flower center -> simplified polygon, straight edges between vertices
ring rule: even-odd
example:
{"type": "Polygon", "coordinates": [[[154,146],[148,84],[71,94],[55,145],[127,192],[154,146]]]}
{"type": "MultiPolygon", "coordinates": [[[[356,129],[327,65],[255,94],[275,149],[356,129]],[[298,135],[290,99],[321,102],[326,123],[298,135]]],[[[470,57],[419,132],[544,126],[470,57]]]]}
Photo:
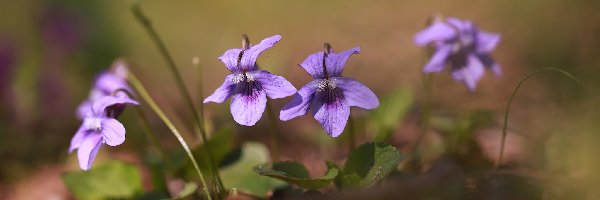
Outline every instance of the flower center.
{"type": "Polygon", "coordinates": [[[251,82],[255,80],[252,74],[251,74],[247,72],[241,72],[243,73],[238,73],[233,77],[231,81],[236,84],[242,82],[251,82]]]}
{"type": "Polygon", "coordinates": [[[89,117],[85,119],[84,123],[84,127],[89,130],[92,130],[97,131],[101,130],[101,123],[102,119],[97,117],[89,117]]]}
{"type": "Polygon", "coordinates": [[[331,78],[326,78],[328,79],[324,79],[317,84],[317,91],[324,92],[322,91],[332,90],[336,88],[336,86],[335,79],[331,78]]]}

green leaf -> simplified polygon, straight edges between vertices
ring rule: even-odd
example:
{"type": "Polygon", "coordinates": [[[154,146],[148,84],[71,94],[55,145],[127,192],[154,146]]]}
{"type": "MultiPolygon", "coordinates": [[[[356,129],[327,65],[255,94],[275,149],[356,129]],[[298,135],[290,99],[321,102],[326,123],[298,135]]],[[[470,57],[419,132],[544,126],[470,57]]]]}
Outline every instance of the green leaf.
{"type": "Polygon", "coordinates": [[[388,139],[392,134],[394,130],[402,119],[404,118],[410,109],[413,101],[412,96],[412,91],[408,88],[402,88],[394,91],[390,94],[382,98],[381,99],[379,107],[371,112],[371,118],[370,123],[377,132],[378,134],[374,140],[378,142],[382,142],[388,139]]]}
{"type": "Polygon", "coordinates": [[[284,162],[280,162],[269,164],[264,164],[254,167],[254,171],[260,175],[272,177],[298,186],[307,189],[314,190],[322,188],[328,185],[338,176],[339,170],[332,162],[328,161],[327,164],[328,170],[323,176],[319,178],[311,179],[308,172],[305,167],[301,164],[296,162],[290,161],[286,161],[284,162]]]}
{"type": "Polygon", "coordinates": [[[395,170],[400,161],[404,159],[404,156],[393,146],[382,143],[367,143],[362,145],[352,152],[346,162],[341,174],[336,179],[336,185],[340,188],[344,190],[369,187],[375,184],[394,170],[395,170]]]}
{"type": "Polygon", "coordinates": [[[235,188],[239,191],[248,194],[261,198],[266,198],[268,193],[276,188],[287,185],[284,182],[267,177],[261,176],[253,172],[252,168],[257,165],[264,163],[269,162],[269,153],[266,147],[262,143],[249,142],[242,145],[242,155],[238,162],[222,168],[220,172],[223,183],[227,189],[235,188]]]}
{"type": "Polygon", "coordinates": [[[172,198],[174,200],[178,200],[183,199],[190,196],[191,195],[195,193],[198,188],[198,186],[196,183],[192,182],[188,182],[184,187],[178,194],[176,197],[172,198]]]}
{"type": "Polygon", "coordinates": [[[141,176],[137,168],[129,164],[118,161],[112,161],[96,167],[88,171],[77,171],[64,174],[62,178],[67,187],[77,199],[131,199],[142,192],[141,176]]]}

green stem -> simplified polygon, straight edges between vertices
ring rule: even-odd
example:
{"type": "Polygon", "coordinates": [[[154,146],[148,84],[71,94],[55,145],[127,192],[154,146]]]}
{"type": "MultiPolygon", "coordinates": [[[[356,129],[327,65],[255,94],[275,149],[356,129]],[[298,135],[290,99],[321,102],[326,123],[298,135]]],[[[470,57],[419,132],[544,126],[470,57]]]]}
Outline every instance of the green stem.
{"type": "Polygon", "coordinates": [[[510,97],[505,110],[504,116],[504,120],[501,139],[500,148],[498,159],[496,163],[496,170],[498,170],[502,162],[505,146],[505,142],[507,134],[508,121],[509,113],[512,102],[518,91],[524,82],[534,76],[542,72],[549,71],[557,72],[573,80],[582,86],[587,87],[587,85],[569,73],[563,70],[555,68],[545,68],[532,72],[523,77],[519,82],[510,97]]]}
{"type": "Polygon", "coordinates": [[[279,149],[279,140],[280,132],[279,128],[277,124],[277,120],[275,116],[275,114],[272,109],[272,105],[271,105],[270,101],[267,101],[267,115],[269,119],[270,128],[271,130],[269,131],[270,135],[271,144],[273,161],[278,161],[279,159],[280,154],[279,149]]]}
{"type": "Polygon", "coordinates": [[[431,112],[431,110],[432,83],[431,83],[433,78],[432,74],[427,74],[423,73],[422,75],[423,87],[425,92],[424,94],[424,98],[422,106],[422,111],[420,121],[420,131],[416,142],[413,147],[411,151],[413,155],[416,155],[419,147],[427,132],[428,131],[431,112]]]}
{"type": "MultiPolygon", "coordinates": [[[[136,18],[143,26],[150,36],[153,41],[157,46],[161,54],[165,59],[167,61],[167,65],[170,70],[175,78],[178,88],[182,94],[187,105],[192,111],[192,115],[193,115],[196,126],[204,143],[207,144],[207,139],[204,126],[198,112],[184,83],[180,73],[173,59],[169,53],[167,49],[149,20],[144,14],[141,9],[138,1],[134,0],[131,6],[131,10],[136,18]]],[[[209,165],[212,169],[214,179],[218,186],[219,191],[225,191],[215,163],[212,157],[212,149],[208,146],[206,147],[209,165]]]]}
{"type": "Polygon", "coordinates": [[[348,119],[348,137],[349,153],[353,152],[353,151],[356,147],[356,138],[354,120],[352,116],[350,115],[348,119]]]}
{"type": "Polygon", "coordinates": [[[195,169],[198,174],[203,185],[203,189],[207,199],[212,200],[206,181],[188,145],[172,122],[170,120],[164,113],[151,97],[136,76],[130,73],[128,78],[130,83],[137,92],[142,98],[149,106],[167,126],[175,136],[190,159],[195,169]]]}

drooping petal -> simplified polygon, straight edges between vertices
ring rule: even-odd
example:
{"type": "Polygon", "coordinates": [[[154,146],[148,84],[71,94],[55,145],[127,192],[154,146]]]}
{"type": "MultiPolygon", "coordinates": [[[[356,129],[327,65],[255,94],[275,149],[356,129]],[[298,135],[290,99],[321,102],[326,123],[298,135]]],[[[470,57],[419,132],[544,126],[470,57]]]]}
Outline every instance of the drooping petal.
{"type": "Polygon", "coordinates": [[[124,127],[120,122],[115,119],[111,118],[104,118],[101,122],[101,131],[104,142],[110,146],[115,146],[119,145],[123,143],[125,139],[125,132],[126,132],[124,127]]]}
{"type": "Polygon", "coordinates": [[[257,88],[253,88],[248,92],[237,92],[233,95],[230,107],[231,112],[234,119],[237,123],[242,125],[249,126],[254,126],[261,117],[265,109],[267,99],[264,90],[257,88]]]}
{"type": "Polygon", "coordinates": [[[323,128],[330,136],[334,137],[338,137],[343,131],[345,127],[350,114],[350,107],[347,103],[343,98],[338,98],[332,101],[326,100],[326,96],[325,92],[317,92],[311,106],[313,111],[313,115],[316,120],[321,124],[323,128]]]}
{"type": "Polygon", "coordinates": [[[79,148],[82,143],[88,134],[89,133],[87,129],[86,129],[84,125],[82,125],[78,130],[71,140],[70,145],[68,152],[70,153],[76,149],[79,148]]]}
{"type": "Polygon", "coordinates": [[[126,80],[121,77],[109,72],[104,72],[98,76],[95,82],[94,89],[99,90],[105,95],[109,95],[113,92],[119,89],[122,89],[129,90],[129,87],[126,81],[126,80]]]}
{"type": "Polygon", "coordinates": [[[341,76],[344,67],[347,60],[350,56],[354,54],[358,54],[360,51],[360,47],[356,47],[351,49],[337,53],[335,52],[331,52],[326,58],[325,65],[326,63],[326,68],[328,75],[328,76],[333,77],[341,76]]]}
{"type": "Polygon", "coordinates": [[[336,78],[335,80],[336,86],[340,88],[343,92],[345,100],[349,106],[356,106],[365,109],[373,109],[379,106],[379,101],[376,95],[367,87],[358,81],[350,78],[336,78]]]}
{"type": "Polygon", "coordinates": [[[204,99],[203,103],[213,102],[218,103],[222,103],[228,99],[233,93],[234,87],[235,89],[235,84],[237,81],[235,80],[236,76],[236,74],[230,74],[226,76],[224,81],[222,85],[215,90],[211,95],[204,99]]]}
{"type": "Polygon", "coordinates": [[[477,56],[486,68],[489,68],[492,72],[498,76],[501,76],[502,74],[502,70],[499,64],[495,62],[495,60],[488,54],[478,54],[477,56]]]}
{"type": "Polygon", "coordinates": [[[90,100],[86,100],[80,104],[77,109],[77,116],[79,119],[83,119],[87,116],[91,115],[93,113],[92,110],[92,103],[90,100]]]}
{"type": "Polygon", "coordinates": [[[471,27],[471,22],[467,20],[462,20],[458,18],[454,17],[448,17],[446,20],[446,22],[452,26],[456,29],[457,29],[461,32],[465,31],[466,30],[470,27],[471,27]]]}
{"type": "Polygon", "coordinates": [[[473,55],[469,55],[467,58],[466,66],[453,66],[452,75],[455,80],[464,82],[468,89],[473,92],[475,91],[478,82],[484,74],[484,67],[477,57],[473,55]]]}
{"type": "Polygon", "coordinates": [[[435,22],[430,26],[418,33],[414,36],[414,41],[417,46],[424,46],[435,41],[447,40],[456,36],[456,30],[447,24],[443,22],[435,22]]]}
{"type": "Polygon", "coordinates": [[[476,36],[477,38],[476,43],[477,51],[483,53],[488,53],[494,50],[499,43],[501,39],[500,35],[492,33],[481,31],[480,30],[476,36]]]}
{"type": "Polygon", "coordinates": [[[284,106],[280,112],[280,120],[287,121],[296,117],[304,115],[309,111],[311,102],[317,89],[317,83],[323,80],[318,79],[312,81],[305,85],[299,90],[298,90],[296,94],[290,102],[284,106]]]}
{"type": "Polygon", "coordinates": [[[263,40],[258,44],[253,46],[249,49],[244,51],[241,61],[240,65],[241,69],[247,70],[251,70],[255,69],[255,64],[258,57],[261,53],[267,49],[272,47],[281,39],[281,35],[274,35],[263,40]]]}
{"type": "Polygon", "coordinates": [[[265,70],[256,70],[248,72],[248,76],[254,80],[259,82],[266,93],[271,99],[283,98],[294,94],[297,90],[292,84],[283,77],[272,74],[265,70]]]}
{"type": "Polygon", "coordinates": [[[323,58],[324,54],[322,51],[314,54],[309,55],[300,65],[301,67],[305,69],[310,76],[316,79],[319,79],[324,78],[323,69],[323,58]]]}
{"type": "Polygon", "coordinates": [[[77,158],[78,156],[79,164],[81,169],[86,170],[90,169],[91,166],[95,158],[98,151],[102,144],[102,135],[98,133],[90,133],[85,138],[81,144],[78,149],[78,153],[77,158]]]}
{"type": "Polygon", "coordinates": [[[231,72],[236,72],[240,70],[238,64],[239,57],[242,50],[243,49],[228,49],[223,55],[218,58],[220,60],[226,65],[227,69],[231,72]]]}
{"type": "MultiPolygon", "coordinates": [[[[105,96],[100,98],[93,102],[92,106],[92,110],[95,115],[98,116],[107,116],[110,114],[107,109],[108,108],[112,106],[119,105],[124,105],[129,104],[136,105],[140,104],[138,102],[134,100],[129,98],[125,95],[124,96],[118,95],[120,96],[105,96]]],[[[115,116],[109,116],[112,117],[117,117],[117,116],[120,112],[121,111],[116,111],[117,114],[112,114],[115,116]]]]}
{"type": "Polygon", "coordinates": [[[423,69],[423,72],[427,73],[438,72],[442,71],[446,65],[446,62],[452,50],[452,46],[450,45],[439,45],[434,54],[426,65],[423,69]]]}

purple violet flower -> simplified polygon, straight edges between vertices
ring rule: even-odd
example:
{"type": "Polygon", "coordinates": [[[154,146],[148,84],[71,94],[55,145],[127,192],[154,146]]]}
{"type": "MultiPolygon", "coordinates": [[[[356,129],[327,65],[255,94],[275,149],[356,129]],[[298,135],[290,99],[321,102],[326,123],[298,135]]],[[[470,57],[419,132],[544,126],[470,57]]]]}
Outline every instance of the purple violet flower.
{"type": "Polygon", "coordinates": [[[77,110],[77,114],[78,118],[83,119],[93,110],[91,108],[94,101],[102,97],[110,95],[114,92],[120,89],[131,91],[128,85],[126,80],[128,72],[125,61],[117,60],[113,65],[110,70],[103,72],[97,77],[88,97],[89,98],[80,104],[77,110]]]}
{"type": "Polygon", "coordinates": [[[350,106],[355,106],[366,109],[373,109],[379,106],[379,101],[376,95],[367,87],[358,81],[349,78],[345,78],[341,76],[345,64],[348,58],[353,54],[357,54],[361,51],[359,47],[337,53],[332,50],[330,46],[326,42],[324,51],[310,55],[306,59],[300,66],[306,70],[314,80],[305,85],[297,92],[292,101],[283,108],[280,113],[280,119],[286,121],[305,114],[309,111],[309,109],[313,111],[313,116],[330,136],[335,137],[339,136],[343,131],[350,115],[350,106]]]}
{"type": "Polygon", "coordinates": [[[501,75],[501,68],[492,58],[489,54],[494,50],[500,41],[500,35],[498,34],[481,31],[470,21],[450,17],[445,20],[438,18],[428,27],[415,35],[414,42],[419,46],[425,46],[432,43],[435,51],[430,60],[422,70],[426,73],[439,72],[443,70],[448,62],[450,66],[453,79],[463,82],[470,91],[475,91],[478,82],[482,77],[486,67],[490,69],[497,75],[501,75]]]}
{"type": "Polygon", "coordinates": [[[261,118],[266,106],[266,96],[272,99],[282,98],[293,95],[296,91],[295,87],[283,77],[272,74],[265,70],[259,70],[256,62],[257,58],[262,52],[271,47],[281,39],[281,36],[277,35],[272,36],[263,40],[257,45],[251,46],[246,35],[243,35],[243,48],[239,49],[229,49],[219,58],[226,66],[231,73],[227,75],[222,85],[211,95],[202,101],[205,103],[211,102],[222,103],[232,96],[230,109],[234,119],[239,124],[247,126],[253,126],[261,118]]]}
{"type": "Polygon", "coordinates": [[[69,149],[69,153],[73,152],[76,149],[78,149],[77,155],[81,169],[86,170],[90,169],[93,162],[100,147],[104,144],[111,146],[116,146],[122,144],[125,139],[125,127],[118,121],[116,119],[124,109],[126,104],[138,105],[138,102],[130,98],[123,92],[118,92],[113,96],[103,96],[96,100],[92,103],[91,110],[84,119],[82,124],[72,139],[69,149]]]}

